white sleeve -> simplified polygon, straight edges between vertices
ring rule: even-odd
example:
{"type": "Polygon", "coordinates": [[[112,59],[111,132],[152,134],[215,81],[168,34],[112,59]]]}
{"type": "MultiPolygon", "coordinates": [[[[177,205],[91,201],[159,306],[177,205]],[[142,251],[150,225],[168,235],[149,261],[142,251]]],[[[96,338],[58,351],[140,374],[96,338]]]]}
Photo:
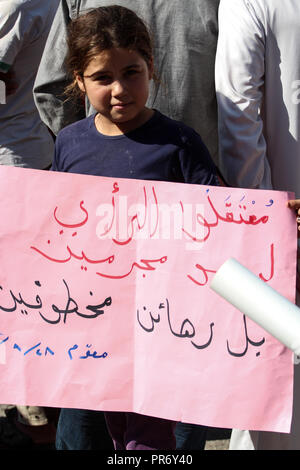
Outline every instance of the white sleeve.
{"type": "Polygon", "coordinates": [[[216,57],[216,85],[219,119],[219,133],[220,145],[219,164],[220,170],[227,183],[232,186],[248,188],[271,188],[270,168],[267,159],[262,117],[265,55],[265,29],[263,23],[263,18],[258,18],[249,0],[221,0],[219,10],[219,36],[216,57]]]}
{"type": "Polygon", "coordinates": [[[16,2],[9,0],[3,0],[0,4],[0,69],[3,71],[7,71],[14,62],[17,55],[21,49],[26,38],[26,24],[25,24],[23,11],[20,2],[16,2]]]}

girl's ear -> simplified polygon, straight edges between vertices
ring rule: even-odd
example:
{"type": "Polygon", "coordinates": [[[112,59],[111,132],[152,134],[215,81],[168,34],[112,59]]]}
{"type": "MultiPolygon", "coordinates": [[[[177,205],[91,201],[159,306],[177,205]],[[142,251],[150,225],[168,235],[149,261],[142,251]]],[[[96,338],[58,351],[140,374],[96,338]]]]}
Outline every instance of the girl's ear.
{"type": "Polygon", "coordinates": [[[83,77],[79,75],[75,75],[75,79],[78,86],[80,90],[84,93],[85,93],[86,89],[85,91],[85,86],[83,77]]]}

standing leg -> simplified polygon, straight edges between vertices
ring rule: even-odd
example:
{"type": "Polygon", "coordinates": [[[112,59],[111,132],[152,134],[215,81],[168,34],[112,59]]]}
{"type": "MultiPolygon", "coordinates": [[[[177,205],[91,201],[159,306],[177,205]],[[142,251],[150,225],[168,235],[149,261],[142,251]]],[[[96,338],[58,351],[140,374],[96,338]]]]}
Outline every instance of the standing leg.
{"type": "Polygon", "coordinates": [[[77,409],[70,409],[66,408],[61,410],[58,423],[56,438],[56,450],[113,450],[113,444],[107,430],[104,414],[102,411],[85,410],[77,409]]]}
{"type": "Polygon", "coordinates": [[[126,446],[124,441],[124,437],[126,432],[127,423],[126,416],[127,413],[123,412],[105,412],[105,418],[108,430],[114,445],[115,450],[126,450],[126,446]]]}
{"type": "Polygon", "coordinates": [[[204,450],[206,442],[207,428],[204,426],[198,425],[179,422],[176,426],[176,432],[175,430],[176,440],[176,450],[204,450]]]}
{"type": "Polygon", "coordinates": [[[115,443],[116,450],[126,449],[127,450],[175,450],[176,446],[175,433],[174,435],[176,423],[168,420],[143,415],[134,413],[105,413],[109,431],[115,443]]]}

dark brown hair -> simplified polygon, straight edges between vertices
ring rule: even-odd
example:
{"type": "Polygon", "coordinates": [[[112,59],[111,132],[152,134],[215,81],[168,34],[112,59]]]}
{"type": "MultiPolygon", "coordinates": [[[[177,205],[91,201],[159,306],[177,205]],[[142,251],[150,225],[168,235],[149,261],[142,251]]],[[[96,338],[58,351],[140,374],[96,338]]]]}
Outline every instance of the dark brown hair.
{"type": "Polygon", "coordinates": [[[121,6],[114,5],[93,9],[73,20],[70,24],[68,30],[68,52],[66,60],[66,65],[71,78],[72,82],[66,89],[65,94],[78,96],[80,92],[76,82],[75,76],[78,75],[82,77],[86,68],[94,56],[105,50],[113,48],[123,48],[137,51],[143,57],[149,68],[152,62],[152,41],[148,30],[144,22],[131,10],[121,6]]]}

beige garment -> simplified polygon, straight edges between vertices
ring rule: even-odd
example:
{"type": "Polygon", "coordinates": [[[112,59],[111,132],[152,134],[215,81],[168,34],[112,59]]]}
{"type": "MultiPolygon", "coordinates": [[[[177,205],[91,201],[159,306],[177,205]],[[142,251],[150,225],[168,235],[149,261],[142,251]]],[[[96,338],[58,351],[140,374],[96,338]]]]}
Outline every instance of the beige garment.
{"type": "Polygon", "coordinates": [[[33,426],[47,425],[48,421],[45,411],[42,407],[32,406],[17,406],[18,414],[18,421],[23,424],[33,426]]]}
{"type": "Polygon", "coordinates": [[[45,425],[49,422],[44,409],[45,408],[33,406],[21,406],[9,405],[5,404],[0,406],[0,417],[5,417],[7,411],[13,408],[16,408],[18,412],[18,421],[23,424],[31,426],[36,426],[45,425]]]}

